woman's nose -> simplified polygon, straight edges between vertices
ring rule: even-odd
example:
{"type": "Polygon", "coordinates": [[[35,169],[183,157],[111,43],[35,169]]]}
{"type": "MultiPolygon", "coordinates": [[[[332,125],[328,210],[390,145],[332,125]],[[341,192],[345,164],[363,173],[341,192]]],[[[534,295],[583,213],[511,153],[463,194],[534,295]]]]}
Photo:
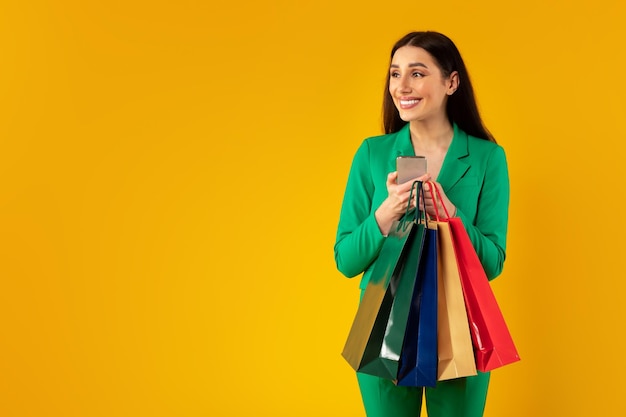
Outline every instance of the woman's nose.
{"type": "Polygon", "coordinates": [[[402,91],[409,91],[411,90],[410,83],[408,77],[401,77],[399,84],[399,89],[402,91]]]}

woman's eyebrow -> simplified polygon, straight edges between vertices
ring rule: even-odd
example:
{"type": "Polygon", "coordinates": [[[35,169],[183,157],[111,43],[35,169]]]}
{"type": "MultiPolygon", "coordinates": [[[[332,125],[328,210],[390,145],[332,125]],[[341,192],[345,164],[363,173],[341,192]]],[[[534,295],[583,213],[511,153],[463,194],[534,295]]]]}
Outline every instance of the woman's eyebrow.
{"type": "MultiPolygon", "coordinates": [[[[417,63],[411,63],[407,66],[410,67],[421,67],[428,68],[426,65],[420,62],[415,62],[417,63]]],[[[391,64],[390,68],[399,68],[400,66],[396,64],[391,64]]]]}

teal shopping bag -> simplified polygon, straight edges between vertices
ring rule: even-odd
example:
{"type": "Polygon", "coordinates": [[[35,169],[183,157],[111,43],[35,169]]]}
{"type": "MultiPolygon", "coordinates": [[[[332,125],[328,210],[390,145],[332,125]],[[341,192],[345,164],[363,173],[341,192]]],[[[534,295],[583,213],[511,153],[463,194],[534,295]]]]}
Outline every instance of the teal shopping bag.
{"type": "MultiPolygon", "coordinates": [[[[424,237],[423,213],[418,210],[408,213],[395,225],[383,244],[370,279],[365,290],[343,350],[342,355],[356,371],[390,379],[396,379],[400,352],[402,347],[412,291],[424,237]]],[[[411,192],[411,199],[414,191],[418,196],[422,195],[422,182],[415,182],[411,192]]]]}

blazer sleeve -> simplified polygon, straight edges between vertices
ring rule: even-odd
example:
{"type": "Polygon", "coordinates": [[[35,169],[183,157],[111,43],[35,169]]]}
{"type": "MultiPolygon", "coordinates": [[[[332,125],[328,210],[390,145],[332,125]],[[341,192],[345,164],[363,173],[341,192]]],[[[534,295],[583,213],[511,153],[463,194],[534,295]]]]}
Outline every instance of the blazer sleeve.
{"type": "Polygon", "coordinates": [[[473,224],[458,210],[457,214],[463,222],[489,280],[496,278],[502,271],[506,253],[506,240],[508,224],[508,212],[510,195],[508,170],[505,153],[502,147],[496,145],[488,156],[484,177],[478,200],[476,216],[473,224]]]}
{"type": "Polygon", "coordinates": [[[334,250],[335,259],[338,270],[348,278],[356,276],[365,271],[377,257],[385,239],[380,230],[374,215],[375,209],[372,204],[375,189],[375,185],[372,177],[370,148],[366,139],[358,149],[353,159],[346,187],[341,209],[334,250]]]}

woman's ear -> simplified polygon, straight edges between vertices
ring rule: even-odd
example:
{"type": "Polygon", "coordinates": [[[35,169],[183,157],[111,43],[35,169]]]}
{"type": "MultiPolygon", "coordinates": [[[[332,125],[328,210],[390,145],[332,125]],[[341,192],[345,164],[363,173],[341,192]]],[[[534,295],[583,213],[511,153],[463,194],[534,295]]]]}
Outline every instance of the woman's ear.
{"type": "Polygon", "coordinates": [[[449,77],[448,78],[448,90],[446,94],[451,95],[458,89],[460,84],[460,80],[459,75],[457,71],[453,71],[449,77]]]}

